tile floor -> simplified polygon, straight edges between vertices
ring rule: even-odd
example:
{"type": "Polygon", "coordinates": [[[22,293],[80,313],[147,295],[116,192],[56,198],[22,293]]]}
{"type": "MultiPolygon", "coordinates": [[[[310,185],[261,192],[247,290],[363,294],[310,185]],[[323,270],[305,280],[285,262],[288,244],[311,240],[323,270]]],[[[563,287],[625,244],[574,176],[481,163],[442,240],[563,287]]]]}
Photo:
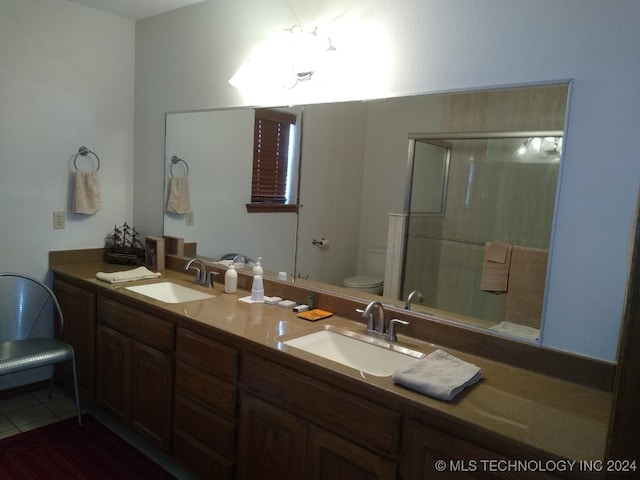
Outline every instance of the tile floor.
{"type": "MultiPolygon", "coordinates": [[[[51,399],[48,398],[48,388],[18,395],[10,398],[0,399],[0,439],[5,438],[66,419],[76,416],[76,408],[73,395],[64,388],[56,386],[51,399]]],[[[199,478],[170,456],[151,445],[111,417],[105,412],[92,405],[82,404],[82,412],[90,414],[157,463],[181,480],[195,480],[199,478]]]]}

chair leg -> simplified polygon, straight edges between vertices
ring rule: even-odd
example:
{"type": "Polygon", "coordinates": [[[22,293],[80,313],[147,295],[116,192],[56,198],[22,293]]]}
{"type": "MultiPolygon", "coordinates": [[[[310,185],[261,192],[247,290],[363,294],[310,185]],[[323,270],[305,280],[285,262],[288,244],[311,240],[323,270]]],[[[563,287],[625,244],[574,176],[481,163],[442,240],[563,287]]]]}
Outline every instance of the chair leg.
{"type": "Polygon", "coordinates": [[[78,384],[75,357],[75,353],[72,357],[72,363],[74,382],[75,397],[77,412],[78,425],[82,427],[82,417],[80,404],[78,384]]]}
{"type": "Polygon", "coordinates": [[[52,397],[55,381],[56,367],[57,366],[53,365],[52,374],[50,379],[49,386],[48,399],[51,399],[52,397]]]}
{"type": "MultiPolygon", "coordinates": [[[[75,400],[77,411],[78,424],[82,427],[81,411],[79,397],[79,392],[77,378],[75,359],[75,355],[74,353],[71,360],[73,372],[74,382],[74,392],[75,400]]],[[[49,388],[48,397],[50,400],[52,397],[53,391],[55,384],[55,364],[54,369],[50,380],[50,384],[49,388]]]]}

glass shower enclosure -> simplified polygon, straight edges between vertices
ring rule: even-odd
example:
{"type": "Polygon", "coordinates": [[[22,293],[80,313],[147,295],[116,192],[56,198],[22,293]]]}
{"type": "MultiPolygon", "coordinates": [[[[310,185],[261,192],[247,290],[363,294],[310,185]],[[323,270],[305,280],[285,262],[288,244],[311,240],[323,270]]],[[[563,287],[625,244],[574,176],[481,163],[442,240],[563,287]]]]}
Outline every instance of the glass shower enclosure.
{"type": "MultiPolygon", "coordinates": [[[[423,293],[424,305],[468,319],[478,320],[482,326],[490,327],[509,318],[506,292],[488,291],[482,288],[483,277],[486,273],[486,249],[488,244],[497,244],[514,251],[548,252],[551,237],[562,147],[562,131],[527,131],[454,134],[415,134],[409,138],[409,162],[405,208],[407,216],[401,292],[404,299],[413,289],[423,293]]],[[[542,291],[524,291],[534,297],[533,305],[542,309],[545,278],[542,278],[542,291]]],[[[546,276],[546,264],[536,274],[546,276]]],[[[540,312],[537,325],[531,320],[532,328],[540,328],[540,312]]]]}

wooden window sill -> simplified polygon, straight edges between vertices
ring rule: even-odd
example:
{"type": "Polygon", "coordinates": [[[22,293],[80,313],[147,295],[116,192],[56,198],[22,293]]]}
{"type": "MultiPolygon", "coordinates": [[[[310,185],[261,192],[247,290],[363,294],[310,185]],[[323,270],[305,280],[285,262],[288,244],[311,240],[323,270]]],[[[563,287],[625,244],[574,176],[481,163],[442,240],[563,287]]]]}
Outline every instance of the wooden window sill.
{"type": "Polygon", "coordinates": [[[248,213],[271,213],[275,212],[282,213],[290,212],[297,213],[298,211],[298,204],[280,204],[258,203],[247,203],[246,208],[248,213]]]}

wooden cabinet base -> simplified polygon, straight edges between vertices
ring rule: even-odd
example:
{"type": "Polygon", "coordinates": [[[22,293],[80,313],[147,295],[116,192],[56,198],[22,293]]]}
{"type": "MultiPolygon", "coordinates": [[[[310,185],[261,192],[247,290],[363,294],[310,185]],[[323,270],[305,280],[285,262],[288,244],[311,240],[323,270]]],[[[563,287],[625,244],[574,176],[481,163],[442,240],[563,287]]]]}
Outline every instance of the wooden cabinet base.
{"type": "Polygon", "coordinates": [[[243,395],[241,401],[240,426],[239,439],[238,478],[242,480],[295,480],[304,478],[306,432],[307,424],[298,418],[252,396],[243,395]]]}
{"type": "Polygon", "coordinates": [[[396,463],[373,453],[347,440],[324,430],[253,396],[246,394],[241,398],[240,437],[238,468],[239,478],[245,480],[296,480],[302,478],[312,480],[334,479],[355,480],[393,480],[397,478],[397,467],[396,463]]]}
{"type": "Polygon", "coordinates": [[[219,479],[234,479],[235,472],[237,397],[235,381],[237,377],[239,351],[182,328],[177,328],[175,381],[174,386],[173,455],[204,478],[219,479]]]}
{"type": "MultiPolygon", "coordinates": [[[[96,328],[96,294],[64,281],[57,279],[54,282],[54,291],[63,312],[65,323],[62,340],[73,346],[76,358],[76,363],[79,393],[82,398],[92,403],[95,401],[95,358],[96,328]]],[[[57,366],[57,376],[66,386],[73,387],[73,372],[69,362],[63,362],[57,366]]]]}
{"type": "Polygon", "coordinates": [[[178,430],[174,430],[173,439],[173,456],[182,462],[204,479],[219,480],[232,480],[234,477],[234,465],[232,461],[221,456],[207,446],[185,433],[178,430]]]}
{"type": "Polygon", "coordinates": [[[447,480],[477,479],[490,480],[501,478],[507,478],[511,480],[559,480],[559,477],[539,472],[492,470],[489,466],[499,462],[508,465],[511,460],[488,449],[414,421],[409,421],[407,431],[407,443],[404,457],[402,478],[408,480],[421,480],[432,478],[447,480]]]}
{"type": "Polygon", "coordinates": [[[308,443],[307,474],[305,478],[312,480],[334,479],[365,480],[393,480],[397,478],[397,465],[354,444],[318,428],[313,427],[309,428],[308,443]]]}

